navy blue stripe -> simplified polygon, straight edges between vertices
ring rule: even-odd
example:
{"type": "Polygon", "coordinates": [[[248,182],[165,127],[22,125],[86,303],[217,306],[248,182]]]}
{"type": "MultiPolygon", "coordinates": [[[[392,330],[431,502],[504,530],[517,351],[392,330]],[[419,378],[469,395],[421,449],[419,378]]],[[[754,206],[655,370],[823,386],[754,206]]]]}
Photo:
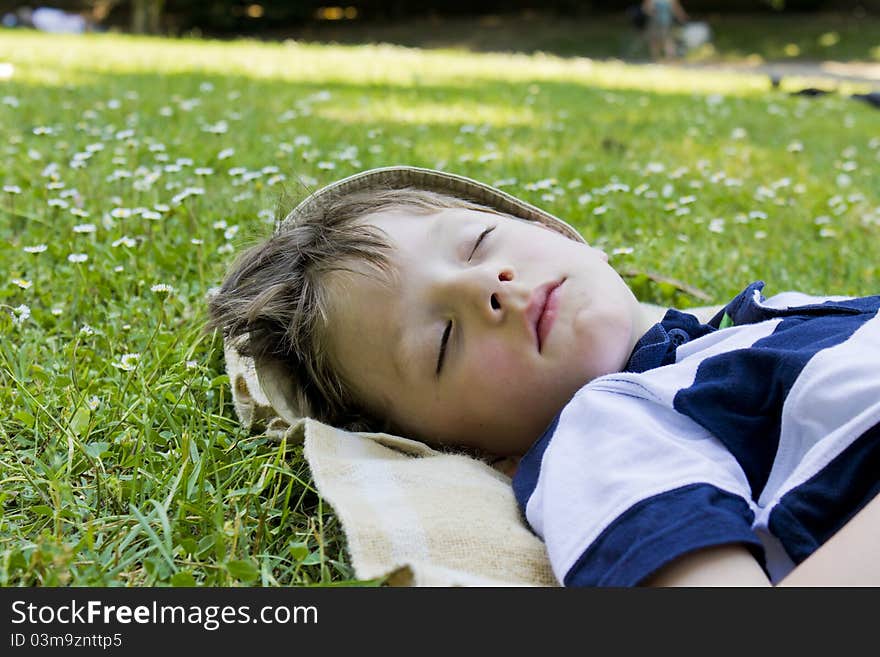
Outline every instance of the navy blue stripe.
{"type": "Polygon", "coordinates": [[[730,351],[704,360],[698,368],[694,382],[690,387],[679,391],[674,398],[674,408],[697,422],[715,435],[736,458],[748,478],[754,500],[758,498],[766,483],[778,449],[783,405],[792,386],[810,359],[818,352],[844,342],[875,313],[880,296],[864,305],[872,312],[862,312],[861,303],[831,306],[823,304],[823,309],[831,315],[801,314],[807,307],[773,311],[776,315],[792,314],[779,323],[772,334],[755,342],[751,347],[730,351]]]}
{"type": "Polygon", "coordinates": [[[769,530],[779,538],[794,563],[800,563],[849,521],[853,515],[880,493],[880,424],[864,434],[809,480],[785,494],[770,515],[769,530]]]}
{"type": "MultiPolygon", "coordinates": [[[[754,300],[756,290],[759,292],[765,287],[764,281],[756,281],[751,284],[734,298],[720,311],[715,316],[709,320],[708,324],[714,328],[718,328],[725,314],[729,316],[735,325],[754,323],[761,320],[765,317],[757,317],[752,309],[758,307],[754,300]]],[[[763,294],[759,299],[764,300],[763,294]]]]}
{"type": "Polygon", "coordinates": [[[736,543],[746,544],[761,564],[765,563],[760,541],[751,529],[754,515],[746,502],[739,497],[708,484],[692,484],[648,498],[630,508],[605,529],[580,557],[564,578],[565,586],[636,586],[660,568],[680,556],[701,548],[736,543]]]}
{"type": "Polygon", "coordinates": [[[512,485],[517,502],[524,513],[529,498],[537,485],[543,455],[558,425],[561,412],[554,419],[542,435],[530,448],[520,461],[512,481],[512,485]]]}

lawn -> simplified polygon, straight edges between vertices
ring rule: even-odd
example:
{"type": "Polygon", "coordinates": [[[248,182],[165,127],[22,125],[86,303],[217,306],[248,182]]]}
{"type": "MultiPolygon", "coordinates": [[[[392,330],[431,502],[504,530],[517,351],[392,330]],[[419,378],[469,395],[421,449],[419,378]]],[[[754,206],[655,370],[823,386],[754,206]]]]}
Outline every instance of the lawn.
{"type": "Polygon", "coordinates": [[[502,55],[392,47],[169,40],[116,36],[54,37],[21,31],[1,31],[0,40],[0,249],[5,277],[0,282],[0,504],[0,585],[256,585],[377,584],[355,580],[336,517],[314,488],[300,447],[245,434],[234,419],[218,336],[204,333],[205,298],[238,250],[271,230],[276,217],[314,187],[362,169],[400,163],[442,168],[499,185],[573,222],[590,241],[604,247],[642,299],[685,306],[726,300],[755,279],[767,280],[767,293],[795,288],[814,293],[876,294],[880,224],[880,111],[845,95],[859,87],[816,98],[791,96],[760,77],[632,66],[542,55],[502,55]]]}

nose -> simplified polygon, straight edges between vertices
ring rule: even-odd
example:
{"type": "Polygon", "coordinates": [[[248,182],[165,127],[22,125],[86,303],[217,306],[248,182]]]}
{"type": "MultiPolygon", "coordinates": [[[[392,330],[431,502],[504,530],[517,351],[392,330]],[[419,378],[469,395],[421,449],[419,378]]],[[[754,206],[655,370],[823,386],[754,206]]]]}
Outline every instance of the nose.
{"type": "Polygon", "coordinates": [[[465,315],[472,315],[479,320],[494,324],[502,322],[509,314],[524,310],[528,302],[528,292],[519,288],[515,270],[509,266],[487,266],[467,268],[452,275],[446,288],[447,300],[450,307],[465,315]]]}

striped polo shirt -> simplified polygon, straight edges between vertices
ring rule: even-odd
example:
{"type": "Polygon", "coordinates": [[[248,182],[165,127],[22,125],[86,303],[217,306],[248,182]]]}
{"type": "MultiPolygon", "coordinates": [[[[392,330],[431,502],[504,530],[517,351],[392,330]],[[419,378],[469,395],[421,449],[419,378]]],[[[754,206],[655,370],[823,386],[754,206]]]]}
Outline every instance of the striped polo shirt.
{"type": "Polygon", "coordinates": [[[751,284],[705,325],[691,314],[671,310],[637,342],[625,371],[596,378],[577,392],[522,459],[513,482],[516,497],[532,529],[545,541],[554,572],[561,583],[572,586],[633,586],[679,556],[700,548],[735,543],[747,545],[775,584],[828,539],[880,490],[880,297],[813,297],[792,291],[765,298],[761,281],[751,284]]]}

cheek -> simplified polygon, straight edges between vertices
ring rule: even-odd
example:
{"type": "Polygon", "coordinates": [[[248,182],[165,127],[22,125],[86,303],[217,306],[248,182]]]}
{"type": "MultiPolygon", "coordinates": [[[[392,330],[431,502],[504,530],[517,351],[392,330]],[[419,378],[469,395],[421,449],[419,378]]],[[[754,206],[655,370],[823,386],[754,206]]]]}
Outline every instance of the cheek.
{"type": "Polygon", "coordinates": [[[474,344],[465,369],[465,379],[462,383],[464,395],[477,394],[490,398],[509,398],[516,389],[527,385],[530,369],[522,354],[511,349],[503,340],[490,338],[478,342],[474,344]]]}
{"type": "Polygon", "coordinates": [[[629,354],[629,345],[632,328],[631,324],[621,312],[598,312],[594,310],[580,313],[575,320],[575,329],[576,337],[573,353],[578,354],[578,359],[585,368],[589,379],[605,374],[619,371],[625,364],[629,354]]]}

